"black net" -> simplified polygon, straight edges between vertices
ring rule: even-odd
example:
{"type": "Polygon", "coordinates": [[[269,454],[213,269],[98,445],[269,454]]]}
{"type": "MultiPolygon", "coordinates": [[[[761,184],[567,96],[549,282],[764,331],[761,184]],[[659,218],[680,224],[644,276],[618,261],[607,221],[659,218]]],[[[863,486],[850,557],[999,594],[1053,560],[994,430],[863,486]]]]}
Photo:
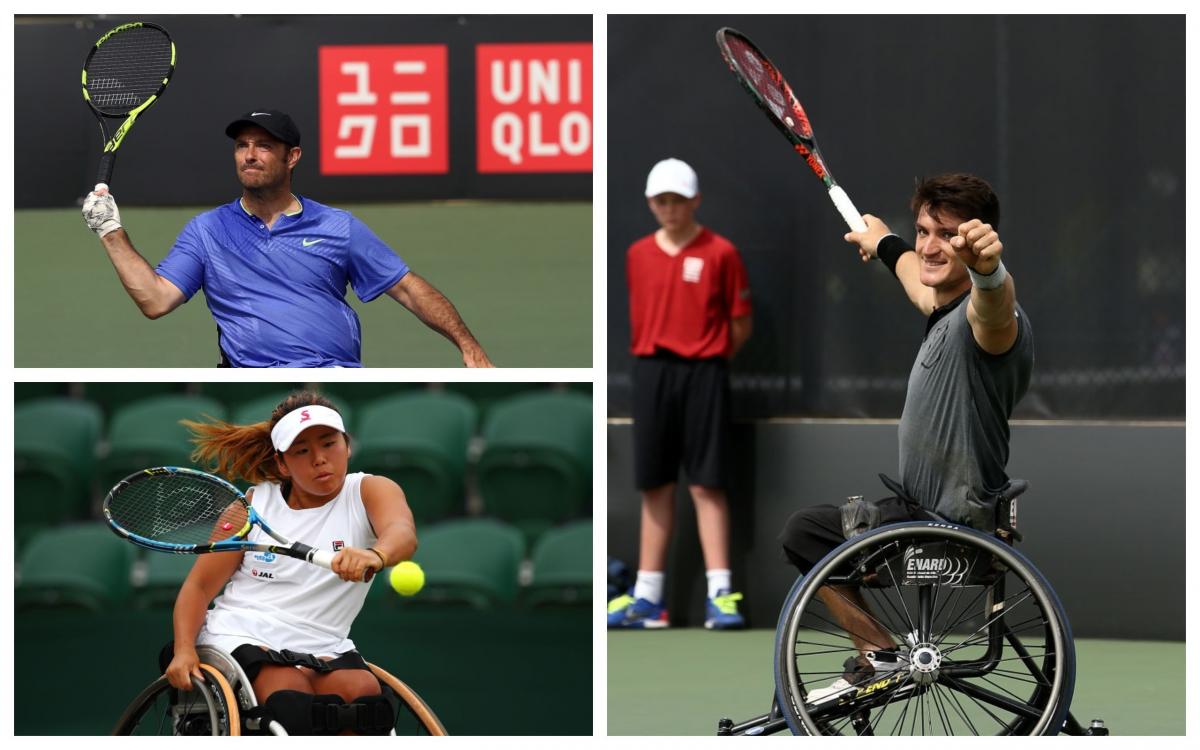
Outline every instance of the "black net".
{"type": "Polygon", "coordinates": [[[173,60],[173,46],[171,40],[162,30],[147,26],[133,26],[120,30],[104,39],[93,52],[85,67],[86,78],[84,84],[93,105],[103,114],[124,115],[137,108],[158,92],[170,71],[173,60]]]}
{"type": "Polygon", "coordinates": [[[248,520],[248,507],[242,498],[218,481],[197,474],[164,472],[138,475],[124,483],[114,491],[106,504],[106,512],[113,522],[130,533],[153,541],[183,545],[203,545],[230,538],[242,532],[248,520]]]}

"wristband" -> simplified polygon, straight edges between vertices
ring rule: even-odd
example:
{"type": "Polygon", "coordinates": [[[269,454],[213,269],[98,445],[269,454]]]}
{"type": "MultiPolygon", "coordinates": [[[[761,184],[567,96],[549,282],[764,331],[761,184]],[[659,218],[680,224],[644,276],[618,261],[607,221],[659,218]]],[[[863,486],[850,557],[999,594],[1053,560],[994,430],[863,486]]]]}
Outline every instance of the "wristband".
{"type": "Polygon", "coordinates": [[[373,547],[369,547],[368,550],[376,554],[381,561],[381,567],[387,567],[386,559],[384,557],[378,550],[373,547]]]}
{"type": "Polygon", "coordinates": [[[896,276],[896,266],[900,257],[907,252],[915,252],[912,248],[907,246],[899,236],[893,234],[889,234],[879,240],[876,252],[878,257],[892,273],[896,276]]]}
{"type": "Polygon", "coordinates": [[[981,290],[990,290],[999,288],[1003,286],[1008,274],[1002,262],[1002,260],[990,274],[979,274],[975,270],[968,267],[968,270],[973,286],[981,290]]]}

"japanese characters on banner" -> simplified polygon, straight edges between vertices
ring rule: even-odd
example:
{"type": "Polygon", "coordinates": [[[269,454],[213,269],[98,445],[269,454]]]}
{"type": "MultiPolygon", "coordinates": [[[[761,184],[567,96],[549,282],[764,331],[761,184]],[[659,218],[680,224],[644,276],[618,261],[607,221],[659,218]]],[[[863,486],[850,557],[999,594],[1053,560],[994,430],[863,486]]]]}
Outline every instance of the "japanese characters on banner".
{"type": "Polygon", "coordinates": [[[321,46],[319,52],[320,142],[321,174],[350,174],[446,173],[449,169],[447,51],[446,45],[357,46],[321,46]]]}
{"type": "MultiPolygon", "coordinates": [[[[326,175],[383,174],[444,174],[450,171],[449,86],[469,83],[449,81],[447,45],[353,45],[319,47],[320,171],[326,175]]],[[[476,169],[481,173],[591,172],[592,152],[592,60],[590,43],[479,44],[475,46],[476,169]]]]}

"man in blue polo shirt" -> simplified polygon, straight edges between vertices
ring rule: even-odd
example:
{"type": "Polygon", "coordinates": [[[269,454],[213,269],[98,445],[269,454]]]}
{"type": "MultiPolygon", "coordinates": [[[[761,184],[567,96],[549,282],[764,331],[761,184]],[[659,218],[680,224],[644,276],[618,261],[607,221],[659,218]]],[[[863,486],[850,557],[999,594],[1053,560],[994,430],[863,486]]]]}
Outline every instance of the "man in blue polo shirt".
{"type": "Polygon", "coordinates": [[[90,193],[83,207],[85,221],[99,236],[125,288],[144,315],[152,319],[168,314],[202,288],[218,328],[222,365],[246,367],[361,367],[361,330],[358,316],[345,300],[347,283],[364,303],[386,293],[459,348],[467,367],[491,367],[490,361],[449,300],[410,269],[398,255],[350,213],[292,194],[290,173],[301,157],[300,133],[288,115],[274,110],[250,112],[231,123],[224,132],[234,140],[235,167],[244,194],[233,202],[195,217],[181,232],[168,256],[155,269],[137,252],[123,228],[114,198],[106,191],[90,193]]]}

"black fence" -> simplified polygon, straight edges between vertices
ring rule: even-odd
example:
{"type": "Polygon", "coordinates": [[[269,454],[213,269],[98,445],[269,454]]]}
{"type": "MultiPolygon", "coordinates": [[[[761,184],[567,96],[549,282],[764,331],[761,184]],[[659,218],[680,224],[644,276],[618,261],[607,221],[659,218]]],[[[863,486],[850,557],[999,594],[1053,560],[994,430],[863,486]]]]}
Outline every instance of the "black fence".
{"type": "Polygon", "coordinates": [[[140,118],[119,150],[112,189],[124,205],[190,205],[228,202],[239,193],[225,126],[246,111],[275,108],[291,113],[302,133],[303,157],[294,174],[297,191],[328,202],[476,198],[589,200],[592,194],[591,15],[492,16],[104,16],[17,17],[14,38],[16,208],[73,205],[94,183],[102,141],[80,91],[80,71],[90,46],[107,30],[131,21],[152,21],[169,29],[177,47],[177,69],[163,97],[140,118]]]}
{"type": "Polygon", "coordinates": [[[699,173],[703,198],[698,220],[732,240],[742,252],[753,290],[755,333],[733,366],[737,414],[745,418],[776,415],[894,417],[901,412],[909,370],[924,324],[881,263],[864,267],[842,238],[846,228],[813,175],[735,82],[718,53],[713,36],[721,26],[737,27],[773,58],[805,104],[830,167],[861,211],[878,215],[903,236],[913,237],[908,202],[915,177],[951,171],[973,172],[990,181],[1000,198],[1005,259],[1035,332],[1036,362],[1032,386],[1015,416],[1027,418],[1182,418],[1184,413],[1185,41],[1183,16],[961,17],[877,16],[703,17],[610,16],[608,26],[608,250],[609,414],[629,414],[628,302],[624,280],[626,247],[655,228],[642,193],[647,172],[656,161],[671,155],[689,161],[699,173]]]}

